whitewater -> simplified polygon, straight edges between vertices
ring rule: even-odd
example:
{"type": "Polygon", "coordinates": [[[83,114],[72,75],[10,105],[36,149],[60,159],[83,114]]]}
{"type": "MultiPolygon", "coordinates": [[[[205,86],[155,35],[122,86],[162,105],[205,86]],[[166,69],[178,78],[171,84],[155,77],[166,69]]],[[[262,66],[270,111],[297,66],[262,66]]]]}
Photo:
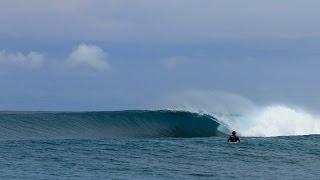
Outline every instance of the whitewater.
{"type": "Polygon", "coordinates": [[[286,136],[301,135],[320,134],[320,118],[316,117],[316,116],[306,112],[304,110],[296,108],[291,108],[287,106],[281,105],[273,105],[260,108],[249,114],[243,115],[237,115],[233,116],[227,115],[220,115],[220,120],[230,128],[238,131],[244,136],[264,137],[277,136],[286,136]]]}
{"type": "Polygon", "coordinates": [[[271,105],[255,108],[250,111],[211,111],[207,109],[185,108],[171,108],[136,110],[113,111],[69,112],[28,112],[6,111],[0,112],[0,179],[153,179],[318,179],[320,162],[320,126],[318,117],[301,109],[282,105],[271,105]],[[235,144],[227,144],[227,137],[233,129],[240,135],[241,143],[235,144]],[[229,167],[233,168],[231,173],[229,167]]]}

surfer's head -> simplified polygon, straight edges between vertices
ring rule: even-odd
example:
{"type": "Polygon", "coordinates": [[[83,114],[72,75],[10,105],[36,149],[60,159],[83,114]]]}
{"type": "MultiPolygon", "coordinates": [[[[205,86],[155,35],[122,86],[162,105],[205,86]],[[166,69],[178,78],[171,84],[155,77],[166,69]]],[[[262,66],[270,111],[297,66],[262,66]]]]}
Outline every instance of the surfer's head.
{"type": "Polygon", "coordinates": [[[236,133],[236,131],[232,131],[232,135],[235,135],[236,133]]]}

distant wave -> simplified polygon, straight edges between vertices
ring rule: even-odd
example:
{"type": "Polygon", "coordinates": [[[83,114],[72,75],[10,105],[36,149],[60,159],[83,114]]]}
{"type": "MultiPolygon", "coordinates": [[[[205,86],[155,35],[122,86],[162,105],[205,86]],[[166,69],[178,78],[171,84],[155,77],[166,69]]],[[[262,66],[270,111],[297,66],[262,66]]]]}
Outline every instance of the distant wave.
{"type": "Polygon", "coordinates": [[[202,137],[215,136],[223,133],[218,130],[221,125],[216,118],[207,114],[203,114],[184,111],[160,110],[130,110],[126,111],[115,111],[93,112],[0,112],[0,139],[3,140],[56,139],[86,139],[109,138],[119,138],[123,137],[134,138],[138,137],[142,138],[155,137],[202,137]]]}

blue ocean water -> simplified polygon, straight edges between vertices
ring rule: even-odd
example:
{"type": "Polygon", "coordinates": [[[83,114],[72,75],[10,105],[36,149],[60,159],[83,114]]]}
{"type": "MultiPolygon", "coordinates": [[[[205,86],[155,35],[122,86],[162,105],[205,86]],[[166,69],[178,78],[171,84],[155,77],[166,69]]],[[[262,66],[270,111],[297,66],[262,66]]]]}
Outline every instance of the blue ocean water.
{"type": "Polygon", "coordinates": [[[131,139],[85,140],[32,140],[4,141],[0,142],[0,179],[7,179],[26,179],[76,179],[80,178],[87,179],[107,179],[111,178],[122,179],[320,179],[320,136],[296,136],[294,137],[256,138],[241,138],[242,142],[237,144],[226,143],[226,138],[222,137],[190,138],[167,138],[131,139]]]}
{"type": "Polygon", "coordinates": [[[67,113],[4,112],[0,114],[0,128],[1,132],[0,143],[0,179],[7,179],[320,179],[320,136],[316,135],[300,136],[267,137],[241,137],[241,143],[231,144],[226,142],[227,136],[222,132],[218,133],[217,122],[214,117],[186,112],[154,111],[128,111],[124,112],[103,112],[67,113]],[[208,133],[210,129],[214,133],[208,133]]]}

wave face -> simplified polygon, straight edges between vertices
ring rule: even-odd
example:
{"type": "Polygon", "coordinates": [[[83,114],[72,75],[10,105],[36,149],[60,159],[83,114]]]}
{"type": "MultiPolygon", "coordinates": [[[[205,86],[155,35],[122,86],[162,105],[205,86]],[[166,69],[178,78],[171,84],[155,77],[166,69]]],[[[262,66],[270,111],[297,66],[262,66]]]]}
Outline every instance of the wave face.
{"type": "Polygon", "coordinates": [[[183,111],[175,111],[165,110],[153,111],[116,111],[94,112],[0,112],[0,140],[19,140],[42,139],[84,139],[129,137],[130,138],[138,137],[142,138],[153,137],[200,137],[215,136],[222,133],[217,128],[221,125],[215,118],[209,115],[202,114],[183,111]]]}

